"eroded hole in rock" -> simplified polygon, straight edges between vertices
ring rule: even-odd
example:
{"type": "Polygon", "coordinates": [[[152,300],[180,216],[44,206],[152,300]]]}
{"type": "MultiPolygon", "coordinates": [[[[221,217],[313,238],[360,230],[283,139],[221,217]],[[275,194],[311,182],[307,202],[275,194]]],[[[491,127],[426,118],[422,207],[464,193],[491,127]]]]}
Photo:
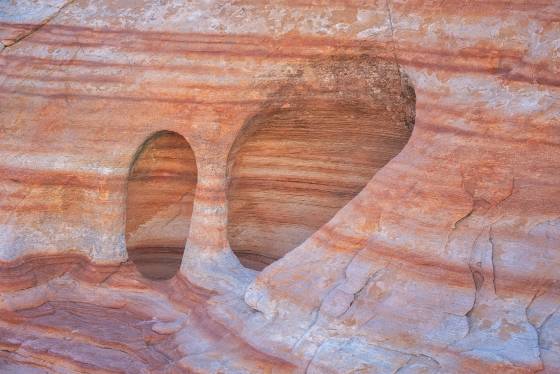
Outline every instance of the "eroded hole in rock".
{"type": "Polygon", "coordinates": [[[153,135],[141,146],[136,155],[129,174],[127,186],[126,235],[128,255],[143,275],[152,279],[169,279],[175,275],[180,266],[190,224],[194,196],[197,180],[197,169],[194,154],[185,138],[174,132],[162,131],[153,135]]]}
{"type": "Polygon", "coordinates": [[[245,267],[260,270],[296,247],[328,221],[365,186],[375,173],[400,152],[410,137],[414,121],[415,93],[407,79],[399,74],[398,68],[393,62],[373,61],[369,58],[351,59],[343,58],[314,66],[313,74],[326,82],[318,89],[309,87],[297,88],[285,87],[263,111],[248,121],[233,146],[229,156],[228,223],[228,238],[231,247],[245,267]]]}

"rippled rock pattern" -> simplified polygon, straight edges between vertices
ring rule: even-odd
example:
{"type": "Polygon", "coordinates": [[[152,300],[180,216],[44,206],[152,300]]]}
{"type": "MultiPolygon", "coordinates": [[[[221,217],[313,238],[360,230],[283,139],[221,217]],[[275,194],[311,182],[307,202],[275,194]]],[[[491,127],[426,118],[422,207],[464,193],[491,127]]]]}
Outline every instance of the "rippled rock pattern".
{"type": "Polygon", "coordinates": [[[560,372],[560,11],[559,1],[524,2],[420,1],[196,2],[19,0],[0,3],[0,373],[555,373],[560,372]]]}

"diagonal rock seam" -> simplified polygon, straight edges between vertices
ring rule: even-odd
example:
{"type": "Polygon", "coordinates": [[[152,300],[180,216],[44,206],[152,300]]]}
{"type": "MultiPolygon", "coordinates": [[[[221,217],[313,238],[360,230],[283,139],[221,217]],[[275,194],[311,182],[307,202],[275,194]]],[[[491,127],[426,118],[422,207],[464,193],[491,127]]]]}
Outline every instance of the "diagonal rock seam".
{"type": "Polygon", "coordinates": [[[7,44],[0,41],[1,49],[0,47],[0,52],[7,49],[24,40],[36,32],[56,18],[63,10],[76,1],[77,0],[69,0],[61,6],[58,10],[51,15],[46,18],[40,23],[36,25],[29,31],[20,35],[12,41],[7,44]]]}

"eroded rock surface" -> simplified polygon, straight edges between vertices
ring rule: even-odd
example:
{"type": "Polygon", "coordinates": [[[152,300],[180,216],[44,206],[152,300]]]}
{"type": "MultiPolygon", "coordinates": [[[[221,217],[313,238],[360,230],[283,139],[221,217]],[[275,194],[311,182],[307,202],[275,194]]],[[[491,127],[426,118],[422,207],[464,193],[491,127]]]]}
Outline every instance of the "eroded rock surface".
{"type": "Polygon", "coordinates": [[[151,279],[168,279],[173,277],[179,269],[189,230],[197,179],[197,170],[195,156],[189,144],[181,135],[171,132],[161,131],[155,133],[138,149],[133,160],[127,182],[126,201],[126,247],[129,258],[143,275],[151,279]]]}
{"type": "MultiPolygon", "coordinates": [[[[0,371],[31,373],[151,372],[242,373],[294,372],[325,373],[363,372],[374,373],[555,373],[560,371],[560,4],[556,1],[528,2],[423,1],[206,2],[78,1],[6,2],[0,8],[0,371]],[[254,214],[235,188],[260,171],[249,164],[245,173],[235,174],[235,161],[247,143],[258,157],[287,152],[295,138],[280,136],[281,127],[333,129],[338,139],[347,134],[365,149],[336,164],[336,174],[323,170],[315,176],[327,183],[336,200],[322,217],[303,207],[285,223],[302,228],[300,236],[282,230],[272,187],[258,195],[268,205],[269,222],[250,227],[245,240],[240,229],[254,214]],[[175,186],[127,218],[127,191],[136,153],[158,131],[175,132],[187,141],[196,163],[196,186],[184,206],[171,204],[175,186]],[[138,228],[155,217],[144,244],[160,234],[159,249],[187,240],[179,273],[172,280],[147,280],[127,257],[127,223],[138,228]],[[277,259],[260,272],[243,267],[234,253],[249,241],[254,269],[277,259]],[[243,139],[250,123],[273,124],[261,138],[243,139]],[[366,122],[382,135],[373,144],[360,124],[366,122]],[[386,66],[386,72],[375,77],[367,66],[386,66]],[[383,155],[371,163],[372,150],[383,155]],[[338,174],[346,167],[359,173],[338,174]],[[405,104],[415,97],[415,108],[405,104]]],[[[270,170],[280,174],[296,165],[289,161],[270,170]]],[[[193,168],[181,162],[172,168],[172,174],[193,168]]],[[[298,178],[309,176],[309,169],[296,168],[298,178]]],[[[309,154],[331,148],[309,146],[309,154]]],[[[147,250],[147,258],[164,258],[147,250]]]]}
{"type": "Polygon", "coordinates": [[[375,173],[399,153],[408,141],[413,127],[415,102],[413,89],[402,78],[395,61],[378,60],[363,55],[349,58],[338,57],[312,64],[307,77],[302,66],[297,78],[301,83],[293,82],[274,93],[269,103],[265,103],[257,115],[247,120],[236,139],[228,157],[228,243],[243,265],[258,270],[275,261],[299,245],[333,217],[345,205],[362,190],[375,173]],[[310,81],[319,76],[319,87],[313,87],[310,81]]]}
{"type": "MultiPolygon", "coordinates": [[[[150,282],[131,266],[114,266],[92,267],[84,257],[68,255],[65,259],[67,266],[64,271],[32,287],[3,293],[0,304],[3,313],[0,323],[0,367],[4,372],[59,373],[124,373],[245,372],[294,372],[294,365],[262,353],[248,345],[226,328],[210,318],[207,309],[211,294],[190,284],[180,276],[169,281],[150,282]]],[[[12,282],[23,276],[22,265],[1,270],[13,272],[12,282]]],[[[48,265],[41,260],[34,264],[39,267],[48,265]]]]}

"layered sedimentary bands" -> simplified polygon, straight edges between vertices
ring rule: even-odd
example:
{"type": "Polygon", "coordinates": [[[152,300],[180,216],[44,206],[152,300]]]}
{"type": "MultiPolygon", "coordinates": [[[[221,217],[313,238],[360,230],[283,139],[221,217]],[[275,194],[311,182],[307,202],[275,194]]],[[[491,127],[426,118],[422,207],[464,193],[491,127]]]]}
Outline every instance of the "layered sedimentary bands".
{"type": "Polygon", "coordinates": [[[229,243],[244,265],[259,270],[295,248],[335,215],[337,211],[358,194],[377,171],[400,152],[409,138],[413,126],[415,104],[413,90],[410,86],[403,86],[397,64],[393,61],[378,60],[361,56],[357,58],[336,58],[312,65],[313,73],[332,81],[320,87],[289,85],[280,89],[266,107],[244,125],[229,154],[228,219],[227,231],[229,243]]]}
{"type": "Polygon", "coordinates": [[[491,2],[403,0],[375,1],[198,2],[106,1],[22,1],[0,2],[0,372],[16,373],[560,373],[560,2],[491,2]]]}
{"type": "Polygon", "coordinates": [[[164,131],[160,131],[151,136],[140,148],[134,158],[127,181],[126,210],[126,246],[129,259],[133,261],[144,276],[157,279],[174,277],[180,266],[189,228],[197,179],[196,163],[193,151],[186,140],[180,134],[164,131]]]}

